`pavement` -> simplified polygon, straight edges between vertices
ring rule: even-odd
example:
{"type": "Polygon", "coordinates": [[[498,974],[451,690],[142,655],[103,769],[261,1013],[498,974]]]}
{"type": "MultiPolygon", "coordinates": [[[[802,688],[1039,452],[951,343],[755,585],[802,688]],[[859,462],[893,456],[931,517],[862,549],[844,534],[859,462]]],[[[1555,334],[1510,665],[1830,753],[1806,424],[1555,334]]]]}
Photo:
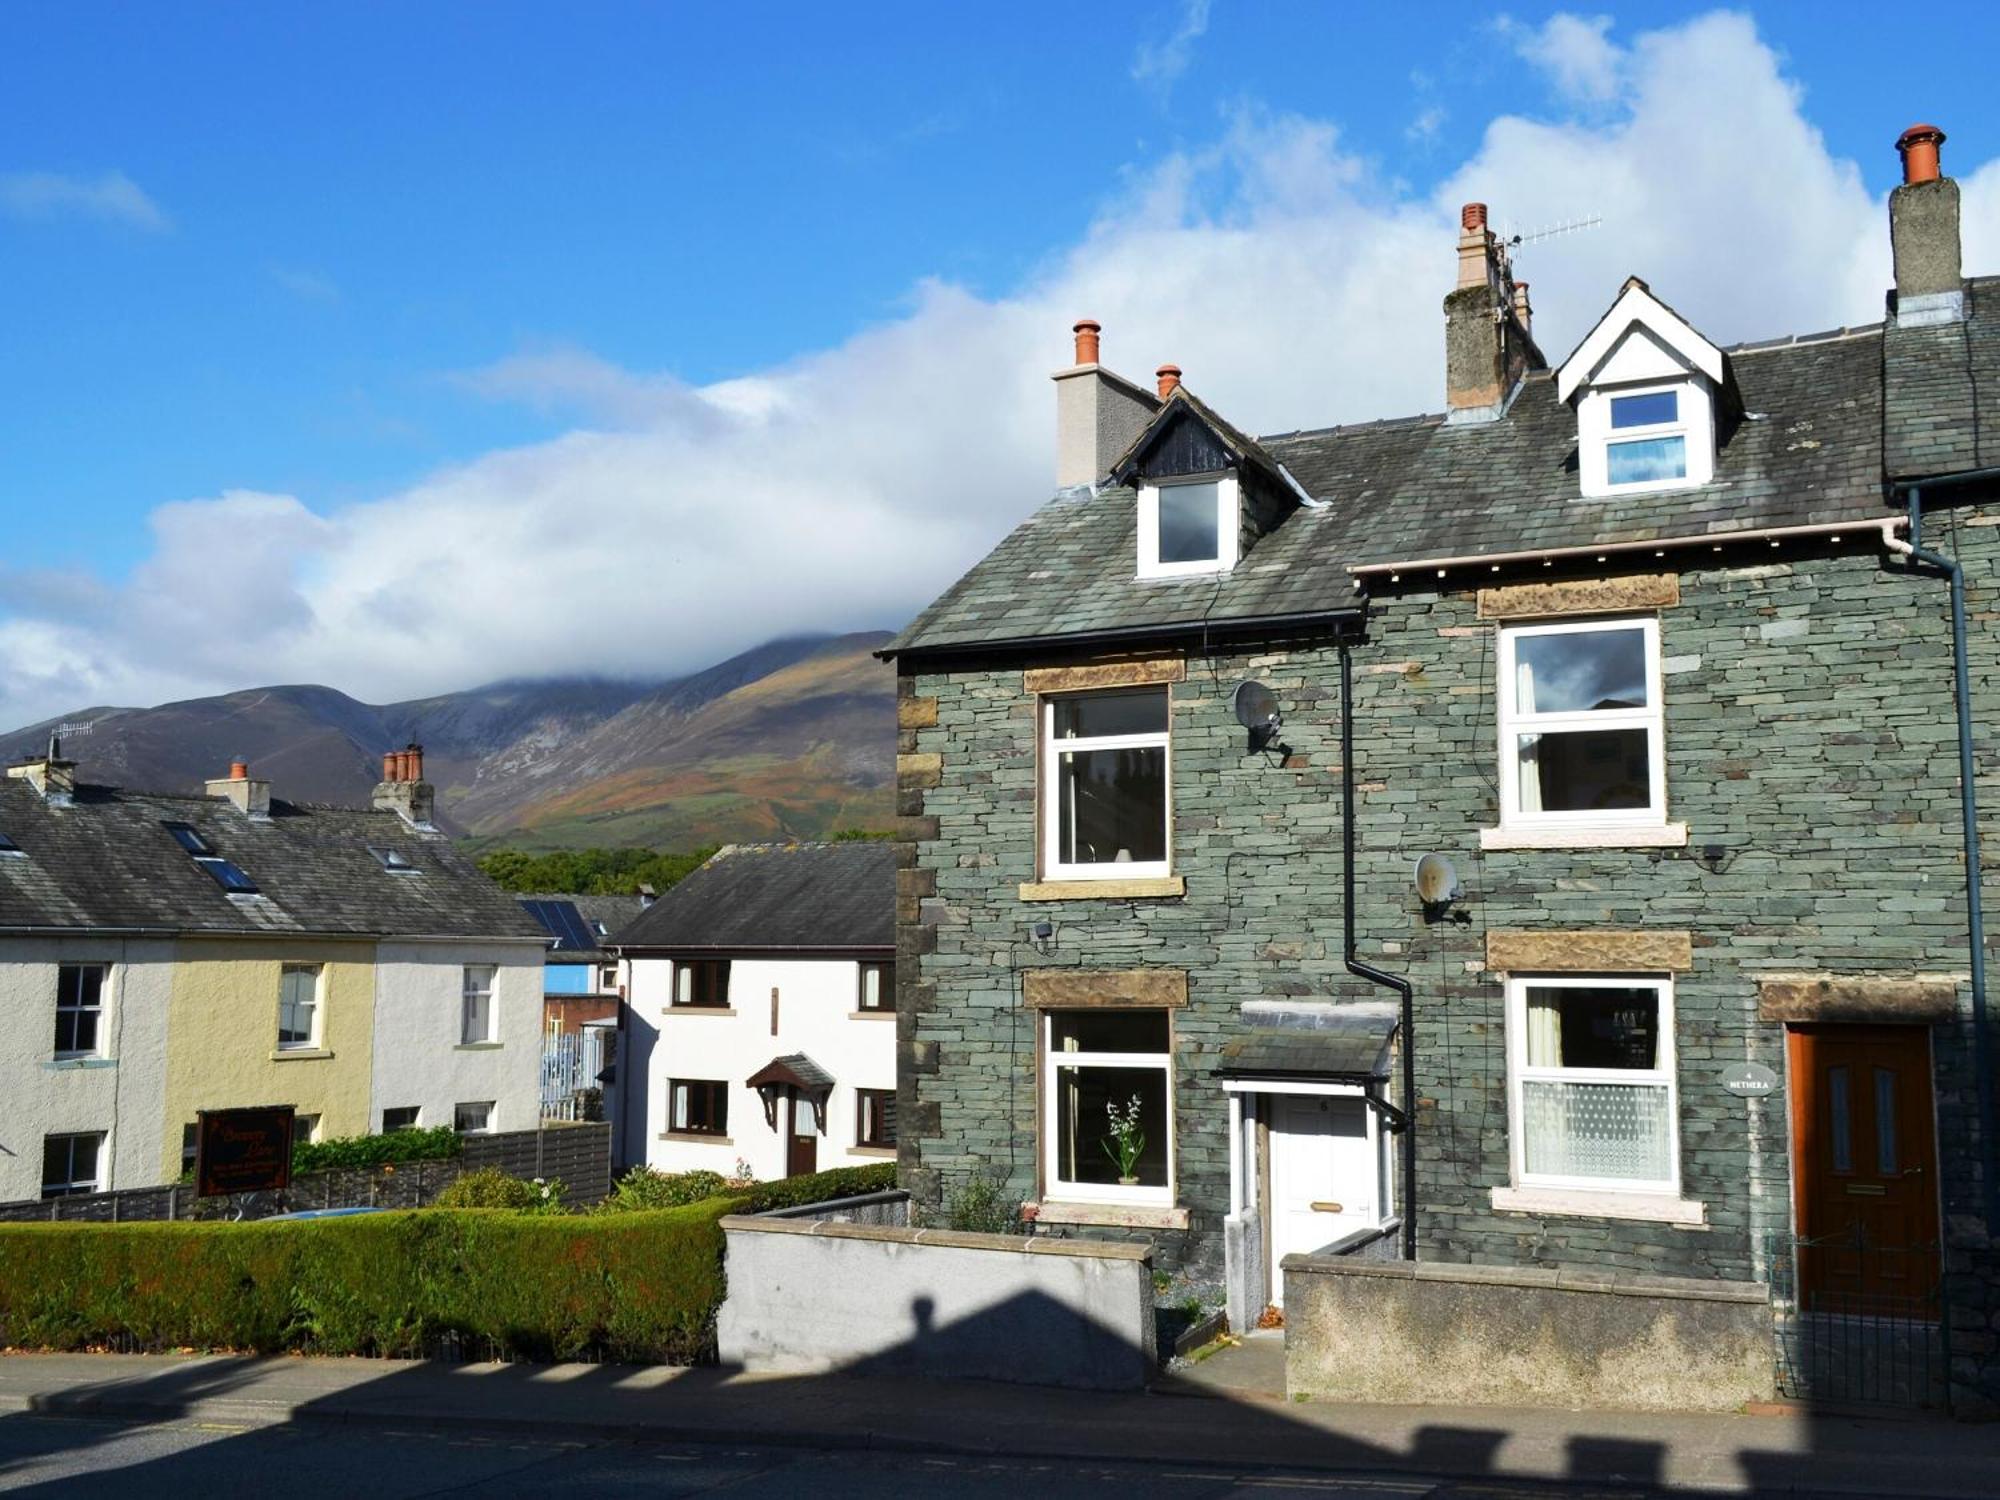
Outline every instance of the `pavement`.
{"type": "Polygon", "coordinates": [[[69,1418],[249,1435],[361,1428],[402,1440],[428,1435],[467,1443],[733,1445],[739,1449],[981,1461],[1011,1473],[1030,1463],[1070,1476],[1082,1466],[1137,1465],[1342,1476],[1380,1486],[1395,1476],[1487,1481],[1490,1494],[1554,1483],[1674,1493],[1993,1497],[2000,1489],[2000,1427],[1788,1410],[1754,1416],[1308,1404],[1277,1401],[1247,1377],[1236,1395],[1178,1380],[1146,1393],[1091,1393],[1002,1384],[844,1376],[755,1376],[726,1370],[594,1365],[467,1364],[288,1357],[67,1355],[0,1355],[0,1412],[40,1422],[69,1418]]]}

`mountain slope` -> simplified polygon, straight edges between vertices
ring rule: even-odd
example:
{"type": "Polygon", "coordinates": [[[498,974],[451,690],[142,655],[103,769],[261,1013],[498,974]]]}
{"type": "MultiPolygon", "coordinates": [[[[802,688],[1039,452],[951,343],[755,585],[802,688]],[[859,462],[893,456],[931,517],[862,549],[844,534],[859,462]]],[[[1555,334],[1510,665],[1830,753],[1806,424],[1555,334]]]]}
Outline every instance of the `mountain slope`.
{"type": "MultiPolygon", "coordinates": [[[[870,654],[886,634],[770,642],[693,676],[662,683],[620,683],[579,679],[495,684],[469,691],[377,707],[317,685],[269,687],[141,709],[90,709],[68,716],[95,727],[64,742],[86,778],[148,789],[191,790],[241,756],[286,799],[349,803],[364,801],[378,777],[381,751],[414,740],[426,747],[426,775],[438,786],[440,818],[457,831],[535,849],[637,843],[668,847],[787,835],[813,836],[844,826],[884,826],[892,811],[894,673],[870,654]]],[[[50,724],[0,735],[0,750],[17,757],[45,745],[50,724]]]]}

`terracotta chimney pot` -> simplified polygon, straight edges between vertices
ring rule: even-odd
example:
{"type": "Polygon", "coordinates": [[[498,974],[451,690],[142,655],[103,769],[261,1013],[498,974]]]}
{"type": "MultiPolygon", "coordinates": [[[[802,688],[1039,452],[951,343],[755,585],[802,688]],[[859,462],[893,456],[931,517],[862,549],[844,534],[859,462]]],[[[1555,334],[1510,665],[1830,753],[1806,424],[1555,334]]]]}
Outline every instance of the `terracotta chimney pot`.
{"type": "Polygon", "coordinates": [[[1175,389],[1180,386],[1182,379],[1182,370],[1177,365],[1164,364],[1157,369],[1158,394],[1161,400],[1167,399],[1175,389]]]}
{"type": "Polygon", "coordinates": [[[418,783],[424,779],[423,762],[423,749],[421,745],[412,743],[405,752],[406,779],[418,783]]]}
{"type": "Polygon", "coordinates": [[[1487,227],[1487,204],[1475,202],[1464,205],[1461,212],[1461,227],[1464,232],[1471,233],[1483,230],[1487,227]]]}
{"type": "Polygon", "coordinates": [[[1909,184],[1936,180],[1940,175],[1940,148],[1946,138],[1945,132],[1933,125],[1920,123],[1908,127],[1898,139],[1897,146],[1902,159],[1904,183],[1909,184]]]}
{"type": "Polygon", "coordinates": [[[247,762],[241,759],[236,759],[231,762],[229,770],[230,779],[239,781],[249,779],[249,767],[247,762]]]}
{"type": "Polygon", "coordinates": [[[398,779],[397,773],[398,769],[397,753],[393,751],[383,752],[382,761],[382,771],[381,780],[386,783],[393,782],[398,779]]]}
{"type": "Polygon", "coordinates": [[[1095,320],[1085,319],[1077,322],[1073,329],[1075,336],[1075,363],[1080,366],[1100,363],[1100,343],[1101,325],[1095,320]]]}

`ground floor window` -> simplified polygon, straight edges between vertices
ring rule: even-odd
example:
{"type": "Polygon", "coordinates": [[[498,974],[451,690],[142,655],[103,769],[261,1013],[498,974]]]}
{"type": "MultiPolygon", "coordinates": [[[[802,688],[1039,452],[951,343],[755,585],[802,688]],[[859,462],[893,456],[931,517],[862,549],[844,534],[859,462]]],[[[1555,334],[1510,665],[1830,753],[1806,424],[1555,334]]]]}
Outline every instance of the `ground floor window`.
{"type": "Polygon", "coordinates": [[[100,1167],[105,1136],[102,1132],[48,1135],[44,1137],[42,1199],[95,1193],[101,1190],[100,1167]]]}
{"type": "Polygon", "coordinates": [[[1507,1022],[1511,1071],[1510,1131],[1515,1179],[1520,1185],[1667,1193],[1678,1193],[1678,1148],[1671,983],[1665,979],[1553,976],[1509,980],[1507,1022]]]}
{"type": "Polygon", "coordinates": [[[420,1113],[419,1106],[385,1108],[382,1113],[381,1129],[384,1134],[400,1130],[418,1128],[420,1113]]]}
{"type": "Polygon", "coordinates": [[[490,1101],[457,1103],[454,1113],[454,1127],[457,1132],[464,1134],[489,1132],[493,1127],[494,1102],[490,1101]]]}
{"type": "Polygon", "coordinates": [[[856,1144],[861,1147],[890,1148],[896,1145],[896,1096],[893,1090],[859,1089],[857,1093],[857,1121],[856,1144]]]}
{"type": "Polygon", "coordinates": [[[1173,1203],[1173,1128],[1170,1012],[1163,1009],[1094,1009],[1043,1013],[1044,1107],[1042,1111],[1045,1190],[1050,1197],[1114,1203],[1173,1203]]]}
{"type": "Polygon", "coordinates": [[[670,1109],[669,1129],[675,1132],[721,1136],[726,1134],[728,1086],[724,1081],[671,1079],[669,1091],[670,1109]]]}
{"type": "Polygon", "coordinates": [[[318,1114],[295,1113],[293,1124],[293,1142],[295,1146],[314,1142],[318,1138],[320,1119],[318,1114]]]}

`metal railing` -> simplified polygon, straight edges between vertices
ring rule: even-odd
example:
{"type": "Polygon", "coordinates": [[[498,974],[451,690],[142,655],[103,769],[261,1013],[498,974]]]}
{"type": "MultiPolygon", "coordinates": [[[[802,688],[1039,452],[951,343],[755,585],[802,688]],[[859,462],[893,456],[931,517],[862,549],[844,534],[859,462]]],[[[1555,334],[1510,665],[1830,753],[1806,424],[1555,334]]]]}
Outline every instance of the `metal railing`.
{"type": "Polygon", "coordinates": [[[602,1087],[599,1080],[607,1062],[604,1032],[594,1027],[577,1032],[545,1034],[541,1063],[540,1112],[544,1120],[578,1121],[599,1118],[602,1106],[602,1087]]]}
{"type": "Polygon", "coordinates": [[[1859,1226],[1845,1233],[1815,1239],[1783,1234],[1769,1238],[1769,1265],[1780,1392],[1794,1399],[1833,1404],[1874,1404],[1942,1408],[1948,1404],[1949,1333],[1939,1244],[1893,1245],[1873,1242],[1859,1226]]]}

